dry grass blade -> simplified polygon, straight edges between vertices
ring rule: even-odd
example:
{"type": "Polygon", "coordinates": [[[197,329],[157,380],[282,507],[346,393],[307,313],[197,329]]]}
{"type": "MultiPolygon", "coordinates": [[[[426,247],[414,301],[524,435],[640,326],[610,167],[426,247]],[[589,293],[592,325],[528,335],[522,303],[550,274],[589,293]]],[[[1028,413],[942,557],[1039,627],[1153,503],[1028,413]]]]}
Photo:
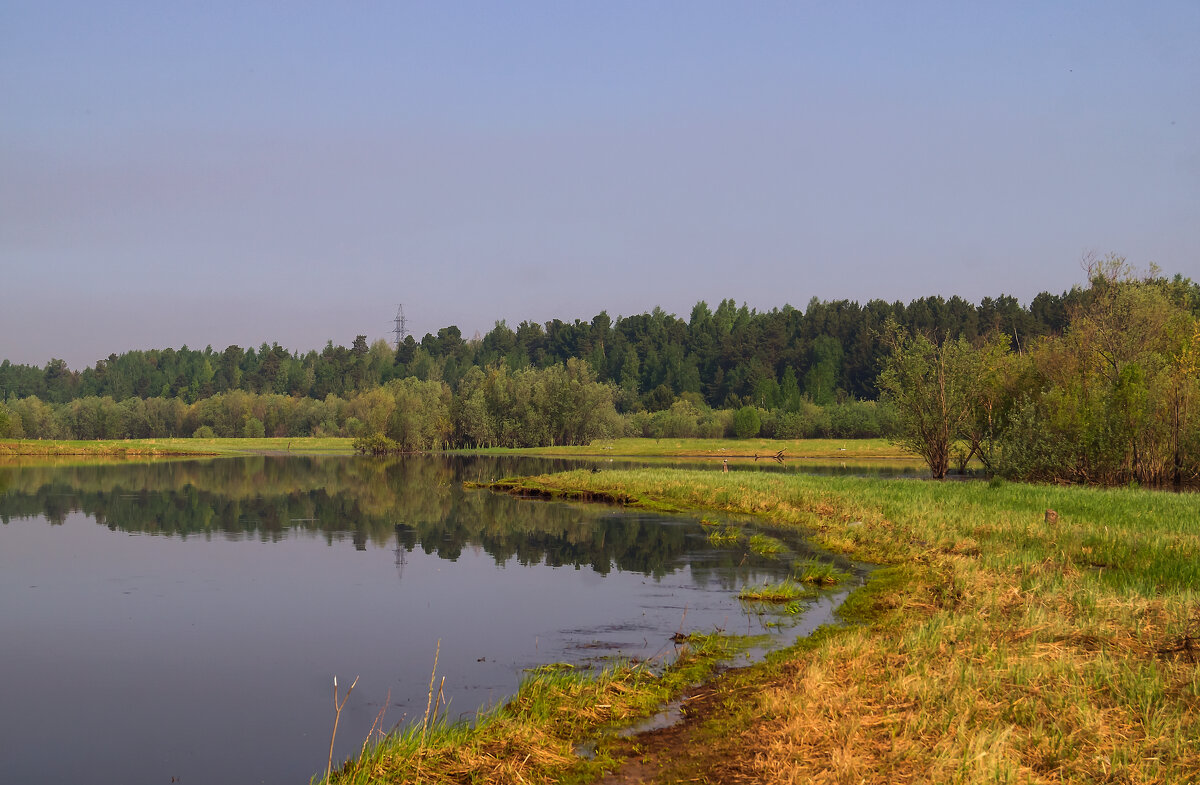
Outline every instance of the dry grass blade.
{"type": "Polygon", "coordinates": [[[326,780],[328,780],[332,770],[333,753],[337,730],[341,712],[345,704],[357,683],[359,677],[356,676],[350,687],[341,701],[338,700],[338,688],[336,675],[333,679],[335,714],[335,721],[331,738],[326,775],[326,780]]]}
{"type": "Polygon", "coordinates": [[[425,740],[430,724],[430,714],[433,707],[433,690],[436,677],[437,666],[440,653],[440,639],[439,637],[435,650],[435,654],[431,676],[427,701],[427,706],[423,720],[419,746],[418,747],[418,759],[416,773],[416,781],[420,782],[421,767],[423,762],[425,749],[425,740]]]}

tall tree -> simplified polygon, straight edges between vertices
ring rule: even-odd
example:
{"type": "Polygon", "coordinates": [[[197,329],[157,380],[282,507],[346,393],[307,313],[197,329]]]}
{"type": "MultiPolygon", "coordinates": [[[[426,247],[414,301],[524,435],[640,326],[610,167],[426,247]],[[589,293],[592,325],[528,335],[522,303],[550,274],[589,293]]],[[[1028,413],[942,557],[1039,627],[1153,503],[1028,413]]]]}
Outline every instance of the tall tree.
{"type": "Polygon", "coordinates": [[[900,431],[897,441],[924,458],[934,479],[943,479],[947,473],[954,441],[965,436],[968,428],[977,418],[980,404],[978,393],[998,371],[998,361],[1007,350],[1007,337],[993,337],[981,346],[974,346],[964,338],[944,338],[938,343],[920,332],[907,332],[893,322],[889,326],[885,339],[891,351],[879,380],[879,386],[898,408],[900,431]]]}

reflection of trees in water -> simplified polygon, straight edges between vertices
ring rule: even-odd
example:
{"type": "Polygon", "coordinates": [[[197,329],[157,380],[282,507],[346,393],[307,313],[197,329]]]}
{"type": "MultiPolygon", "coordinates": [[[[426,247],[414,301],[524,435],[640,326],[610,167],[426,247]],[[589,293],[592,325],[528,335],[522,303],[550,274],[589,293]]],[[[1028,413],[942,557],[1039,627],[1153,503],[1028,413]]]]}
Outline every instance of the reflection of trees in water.
{"type": "MultiPolygon", "coordinates": [[[[513,559],[522,564],[586,567],[605,574],[612,568],[660,576],[680,568],[683,554],[709,547],[698,526],[643,515],[618,513],[601,506],[522,501],[506,495],[462,489],[463,480],[484,481],[511,474],[543,472],[561,466],[561,462],[456,456],[385,459],[256,456],[242,459],[60,467],[0,468],[0,520],[43,515],[50,523],[62,523],[70,512],[80,511],[113,530],[183,536],[257,536],[266,541],[279,540],[292,530],[324,533],[329,543],[348,534],[356,547],[398,545],[409,552],[417,548],[446,559],[456,559],[466,547],[479,547],[501,564],[513,559]]],[[[736,582],[736,575],[762,567],[762,559],[745,553],[715,553],[690,568],[698,581],[736,582]]]]}

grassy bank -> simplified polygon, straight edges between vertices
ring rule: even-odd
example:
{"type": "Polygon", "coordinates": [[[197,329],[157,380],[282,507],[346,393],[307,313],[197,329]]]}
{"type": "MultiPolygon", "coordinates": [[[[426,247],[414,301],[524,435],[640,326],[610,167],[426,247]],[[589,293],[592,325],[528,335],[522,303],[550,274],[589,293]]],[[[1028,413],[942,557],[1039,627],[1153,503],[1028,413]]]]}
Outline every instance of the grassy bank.
{"type": "Polygon", "coordinates": [[[754,458],[766,459],[782,450],[786,460],[809,459],[840,460],[906,460],[921,461],[918,457],[882,439],[808,439],[802,440],[662,438],[597,439],[587,446],[542,447],[534,448],[490,448],[477,451],[481,454],[530,454],[567,457],[575,456],[684,458],[700,457],[723,458],[754,458]]]}
{"type": "Polygon", "coordinates": [[[877,572],[870,590],[851,597],[850,610],[869,623],[818,636],[785,659],[743,675],[739,695],[714,714],[698,748],[712,782],[739,775],[772,782],[913,781],[998,782],[1196,782],[1200,773],[1200,497],[1135,490],[817,478],[792,475],[644,470],[628,472],[574,472],[513,482],[512,490],[590,499],[611,498],[649,507],[749,513],[808,530],[823,546],[892,567],[877,572]],[[1057,511],[1057,521],[1047,521],[1046,509],[1057,511]]]}
{"type": "Polygon", "coordinates": [[[352,454],[351,439],[318,437],[285,438],[172,438],[133,440],[102,440],[80,441],[46,440],[0,440],[0,456],[72,456],[106,458],[184,456],[209,456],[272,453],[323,454],[352,454]]]}
{"type": "MultiPolygon", "coordinates": [[[[844,440],[676,439],[621,438],[597,440],[588,445],[513,449],[497,448],[469,451],[476,454],[600,457],[649,457],[660,458],[693,457],[767,459],[782,450],[787,460],[809,459],[848,460],[920,460],[910,453],[879,439],[844,440]]],[[[157,455],[196,454],[217,455],[270,452],[327,453],[352,453],[352,439],[336,437],[279,437],[275,438],[168,438],[133,440],[0,440],[0,455],[157,455]]]]}
{"type": "MultiPolygon", "coordinates": [[[[766,440],[652,439],[631,438],[597,441],[588,446],[479,450],[471,454],[595,458],[629,458],[648,461],[693,462],[698,465],[729,459],[734,469],[755,464],[755,456],[774,465],[770,457],[782,451],[787,465],[890,467],[920,466],[920,460],[883,440],[766,440]]],[[[248,454],[353,454],[353,439],[333,437],[278,438],[172,438],[133,440],[64,441],[60,440],[0,440],[0,460],[11,458],[27,460],[33,458],[62,460],[68,458],[81,460],[243,455],[248,454]]]]}
{"type": "Polygon", "coordinates": [[[650,716],[664,703],[677,697],[688,687],[710,676],[718,663],[734,654],[735,641],[717,636],[694,635],[680,643],[682,650],[671,667],[659,670],[647,663],[618,665],[597,674],[576,670],[570,666],[546,666],[531,672],[514,698],[494,710],[481,714],[475,723],[448,723],[436,717],[436,709],[401,732],[365,740],[360,758],[346,763],[321,782],[362,785],[381,783],[541,782],[588,781],[616,762],[606,753],[610,746],[602,737],[604,732],[650,716]],[[595,755],[588,757],[578,755],[577,745],[595,742],[595,755]]]}

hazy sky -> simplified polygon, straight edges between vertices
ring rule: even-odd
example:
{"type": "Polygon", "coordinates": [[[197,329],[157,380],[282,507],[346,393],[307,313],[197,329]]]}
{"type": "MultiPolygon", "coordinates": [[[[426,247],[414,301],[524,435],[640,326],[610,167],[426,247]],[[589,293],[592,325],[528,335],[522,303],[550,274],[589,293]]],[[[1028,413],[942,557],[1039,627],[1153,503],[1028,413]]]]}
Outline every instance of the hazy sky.
{"type": "Polygon", "coordinates": [[[1139,2],[722,2],[97,2],[0,1],[0,358],[41,365],[58,356],[77,369],[127,349],[277,342],[292,350],[387,336],[399,302],[416,336],[456,323],[468,337],[503,320],[589,319],[604,308],[615,318],[660,307],[686,318],[695,301],[731,298],[762,310],[824,298],[907,300],[928,294],[1031,297],[1083,282],[1079,258],[1089,250],[1200,279],[1200,2],[1139,2]]]}

